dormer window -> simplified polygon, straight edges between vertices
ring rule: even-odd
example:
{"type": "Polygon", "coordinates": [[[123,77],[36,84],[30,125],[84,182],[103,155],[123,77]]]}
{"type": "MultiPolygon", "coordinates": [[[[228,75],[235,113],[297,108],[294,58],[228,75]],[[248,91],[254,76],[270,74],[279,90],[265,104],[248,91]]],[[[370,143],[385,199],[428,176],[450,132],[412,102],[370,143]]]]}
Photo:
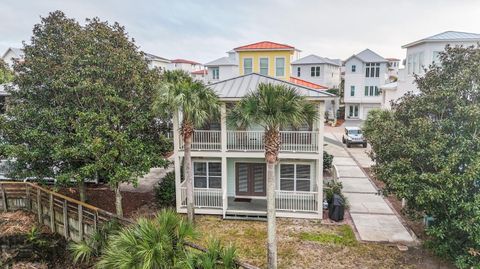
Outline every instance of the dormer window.
{"type": "Polygon", "coordinates": [[[356,65],[352,65],[351,68],[351,72],[356,72],[356,65]]]}

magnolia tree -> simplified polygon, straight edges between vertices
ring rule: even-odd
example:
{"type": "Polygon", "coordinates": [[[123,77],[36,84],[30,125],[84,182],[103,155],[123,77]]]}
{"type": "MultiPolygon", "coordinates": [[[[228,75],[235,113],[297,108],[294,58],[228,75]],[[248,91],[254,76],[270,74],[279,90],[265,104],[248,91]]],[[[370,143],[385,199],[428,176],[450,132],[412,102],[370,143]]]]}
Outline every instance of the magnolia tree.
{"type": "Polygon", "coordinates": [[[85,180],[98,179],[109,183],[116,194],[116,210],[119,215],[123,214],[120,189],[120,184],[124,182],[136,184],[138,177],[148,172],[150,167],[162,165],[166,163],[162,156],[169,146],[164,137],[160,135],[155,117],[150,108],[155,94],[155,86],[158,82],[158,74],[148,68],[143,55],[127,35],[124,28],[116,23],[111,25],[96,18],[88,21],[83,26],[72,19],[66,18],[62,12],[56,10],[34,27],[31,42],[24,45],[25,61],[15,65],[16,76],[13,82],[17,89],[10,89],[11,97],[8,110],[0,123],[0,136],[4,137],[6,145],[5,150],[8,156],[15,159],[12,175],[17,177],[54,178],[61,182],[79,184],[82,201],[85,199],[83,188],[85,180]]]}
{"type": "Polygon", "coordinates": [[[439,255],[450,258],[462,269],[480,265],[480,87],[480,49],[475,47],[447,47],[440,57],[440,64],[430,66],[424,76],[415,79],[421,93],[407,95],[394,104],[392,111],[375,111],[370,114],[365,124],[364,133],[372,145],[372,157],[376,160],[375,172],[378,178],[386,183],[385,191],[395,193],[397,197],[407,199],[408,209],[417,214],[433,217],[434,221],[426,230],[429,237],[429,245],[439,255]]]}

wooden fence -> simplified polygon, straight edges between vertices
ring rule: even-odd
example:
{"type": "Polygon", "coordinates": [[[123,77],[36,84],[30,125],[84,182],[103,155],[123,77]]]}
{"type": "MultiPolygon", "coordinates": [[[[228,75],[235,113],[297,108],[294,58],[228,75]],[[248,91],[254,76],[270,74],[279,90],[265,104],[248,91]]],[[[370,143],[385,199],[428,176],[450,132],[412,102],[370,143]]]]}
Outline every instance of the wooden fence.
{"type": "MultiPolygon", "coordinates": [[[[26,182],[8,182],[4,181],[0,183],[0,211],[4,212],[18,210],[26,210],[37,215],[38,222],[47,226],[54,232],[61,234],[68,240],[79,241],[87,239],[104,223],[111,220],[115,220],[124,225],[129,225],[134,223],[132,220],[122,217],[104,210],[82,202],[49,190],[32,183],[26,182]]],[[[236,262],[240,268],[253,269],[259,268],[239,261],[236,262]]],[[[202,251],[206,251],[202,247],[192,243],[188,243],[187,246],[202,251]]]]}

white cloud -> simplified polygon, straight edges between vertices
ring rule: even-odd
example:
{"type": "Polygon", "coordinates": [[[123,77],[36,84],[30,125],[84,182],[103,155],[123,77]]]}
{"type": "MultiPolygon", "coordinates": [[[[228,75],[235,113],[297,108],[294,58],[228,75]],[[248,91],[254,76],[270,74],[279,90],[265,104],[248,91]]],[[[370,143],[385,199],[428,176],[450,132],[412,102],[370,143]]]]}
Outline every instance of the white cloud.
{"type": "Polygon", "coordinates": [[[34,24],[40,21],[39,16],[45,16],[51,11],[59,9],[83,23],[84,18],[98,16],[103,20],[116,21],[125,26],[130,35],[143,50],[168,58],[184,58],[205,62],[224,56],[226,51],[238,46],[264,40],[290,44],[302,50],[302,56],[313,53],[323,56],[343,59],[368,47],[385,57],[405,57],[400,45],[431,35],[448,30],[479,32],[480,22],[477,18],[480,10],[480,2],[472,0],[459,0],[455,1],[437,0],[413,1],[378,0],[348,1],[344,0],[330,1],[306,0],[286,1],[247,0],[241,1],[196,1],[192,0],[178,1],[167,0],[155,1],[116,1],[112,0],[104,1],[85,0],[70,1],[52,0],[34,1],[5,0],[0,11],[0,50],[4,50],[9,46],[20,46],[22,40],[28,40],[34,24]]]}

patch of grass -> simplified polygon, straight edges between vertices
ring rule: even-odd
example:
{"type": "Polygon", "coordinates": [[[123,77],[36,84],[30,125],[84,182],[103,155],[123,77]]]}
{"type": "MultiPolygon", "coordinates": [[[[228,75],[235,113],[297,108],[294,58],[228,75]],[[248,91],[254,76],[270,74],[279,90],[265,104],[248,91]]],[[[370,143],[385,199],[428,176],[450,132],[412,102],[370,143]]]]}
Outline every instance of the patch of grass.
{"type": "Polygon", "coordinates": [[[356,246],[358,243],[356,239],[353,231],[349,225],[342,225],[337,229],[337,233],[318,233],[304,232],[300,233],[300,240],[319,242],[325,244],[331,244],[345,246],[356,246]]]}

